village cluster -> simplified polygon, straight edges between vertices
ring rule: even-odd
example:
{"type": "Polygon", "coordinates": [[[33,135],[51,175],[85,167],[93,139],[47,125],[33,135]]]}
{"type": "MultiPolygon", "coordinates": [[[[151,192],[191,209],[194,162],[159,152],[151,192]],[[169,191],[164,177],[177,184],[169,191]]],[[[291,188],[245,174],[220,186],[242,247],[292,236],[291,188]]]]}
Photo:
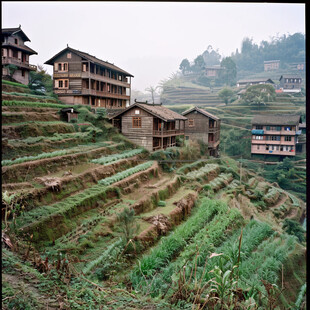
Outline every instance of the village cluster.
{"type": "MultiPolygon", "coordinates": [[[[144,102],[136,102],[130,106],[131,92],[131,80],[133,75],[113,64],[72,48],[68,46],[44,63],[53,66],[53,73],[54,93],[58,95],[59,100],[73,108],[65,110],[72,117],[77,117],[73,105],[89,105],[95,110],[100,107],[106,108],[111,122],[125,136],[137,144],[150,151],[161,149],[177,145],[178,137],[201,140],[208,145],[208,155],[219,156],[220,132],[221,119],[197,106],[180,114],[173,111],[159,104],[144,102]]],[[[298,142],[298,137],[305,128],[300,116],[292,115],[256,115],[252,121],[252,139],[251,154],[295,156],[297,152],[301,152],[305,144],[298,142]]],[[[8,64],[12,64],[18,67],[13,77],[16,81],[27,85],[29,81],[29,72],[37,67],[29,63],[29,57],[38,53],[24,44],[30,40],[20,27],[2,29],[2,72],[4,77],[10,73],[4,66],[8,64]]],[[[302,79],[298,76],[280,75],[280,84],[276,86],[276,92],[300,92],[302,79]]],[[[250,85],[270,83],[268,84],[276,85],[271,79],[258,79],[254,80],[239,80],[236,86],[241,88],[239,95],[250,85]]],[[[264,62],[264,71],[274,70],[279,67],[279,60],[264,62]]],[[[206,68],[206,76],[216,76],[221,68],[215,66],[206,68]]]]}

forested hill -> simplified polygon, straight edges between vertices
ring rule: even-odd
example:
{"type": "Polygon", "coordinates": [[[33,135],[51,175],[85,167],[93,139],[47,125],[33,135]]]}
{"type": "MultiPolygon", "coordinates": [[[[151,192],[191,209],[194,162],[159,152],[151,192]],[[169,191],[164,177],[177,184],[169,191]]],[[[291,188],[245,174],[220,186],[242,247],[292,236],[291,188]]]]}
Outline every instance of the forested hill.
{"type": "Polygon", "coordinates": [[[264,70],[263,63],[264,61],[273,60],[280,60],[280,69],[288,69],[290,63],[305,63],[305,35],[301,33],[296,33],[292,35],[283,35],[280,37],[273,37],[270,42],[263,40],[259,45],[252,42],[254,40],[249,38],[244,38],[241,45],[241,52],[237,51],[231,55],[234,62],[236,63],[238,71],[244,70],[245,71],[259,72],[264,70]]]}
{"type": "Polygon", "coordinates": [[[199,55],[191,62],[186,58],[181,61],[179,69],[182,71],[183,75],[194,73],[198,74],[202,72],[204,67],[208,67],[218,65],[230,71],[229,78],[233,78],[234,69],[237,77],[241,77],[238,75],[244,75],[245,71],[249,75],[264,71],[264,61],[273,60],[280,60],[280,69],[290,69],[290,65],[296,63],[305,63],[305,35],[301,33],[296,33],[292,35],[285,35],[274,37],[272,37],[270,41],[264,40],[258,44],[254,43],[252,38],[245,37],[241,43],[241,50],[237,49],[230,57],[223,57],[220,55],[218,50],[214,50],[211,45],[200,55],[199,55]]]}

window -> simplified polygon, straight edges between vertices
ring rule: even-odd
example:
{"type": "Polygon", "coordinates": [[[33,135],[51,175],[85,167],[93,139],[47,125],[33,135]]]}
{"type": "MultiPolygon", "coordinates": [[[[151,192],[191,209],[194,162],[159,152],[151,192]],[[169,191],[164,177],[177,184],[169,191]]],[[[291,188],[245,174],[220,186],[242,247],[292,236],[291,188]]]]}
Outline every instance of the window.
{"type": "Polygon", "coordinates": [[[269,136],[269,139],[266,140],[276,141],[280,141],[280,136],[269,136]]]}
{"type": "Polygon", "coordinates": [[[261,125],[256,125],[256,129],[261,130],[263,129],[263,126],[261,125]]]}
{"type": "Polygon", "coordinates": [[[280,151],[283,151],[283,146],[280,146],[280,151]]]}
{"type": "Polygon", "coordinates": [[[68,63],[55,63],[54,65],[55,71],[68,71],[68,63]]]}
{"type": "Polygon", "coordinates": [[[136,115],[139,115],[140,114],[140,110],[136,109],[135,112],[136,115]]]}
{"type": "Polygon", "coordinates": [[[283,140],[287,141],[291,141],[291,136],[285,136],[285,139],[283,140]]]}
{"type": "Polygon", "coordinates": [[[85,72],[87,71],[87,66],[88,65],[84,64],[82,66],[82,71],[85,72]]]}
{"type": "Polygon", "coordinates": [[[257,140],[263,140],[263,136],[254,136],[254,139],[257,140]]]}
{"type": "Polygon", "coordinates": [[[269,150],[269,146],[267,144],[266,146],[266,150],[269,150]]]}
{"type": "Polygon", "coordinates": [[[260,148],[260,145],[257,145],[257,150],[261,149],[260,148]]]}
{"type": "Polygon", "coordinates": [[[120,75],[118,77],[120,82],[121,80],[122,82],[122,76],[120,75]]]}
{"type": "Polygon", "coordinates": [[[277,126],[276,129],[276,131],[281,131],[281,126],[277,126]]]}
{"type": "Polygon", "coordinates": [[[16,45],[18,45],[18,39],[15,38],[14,40],[16,45]]]}
{"type": "Polygon", "coordinates": [[[194,127],[194,119],[189,119],[188,122],[188,126],[190,127],[194,127]]]}
{"type": "Polygon", "coordinates": [[[25,70],[22,70],[21,72],[23,77],[25,77],[25,70]]]}
{"type": "Polygon", "coordinates": [[[69,88],[69,80],[67,79],[63,79],[59,80],[55,80],[55,88],[69,88]],[[58,86],[57,84],[58,81],[58,86]]]}
{"type": "Polygon", "coordinates": [[[71,59],[72,55],[70,51],[68,54],[67,52],[67,58],[70,59],[71,59]]]}
{"type": "Polygon", "coordinates": [[[135,128],[141,128],[141,117],[133,117],[132,124],[134,129],[135,128]]]}

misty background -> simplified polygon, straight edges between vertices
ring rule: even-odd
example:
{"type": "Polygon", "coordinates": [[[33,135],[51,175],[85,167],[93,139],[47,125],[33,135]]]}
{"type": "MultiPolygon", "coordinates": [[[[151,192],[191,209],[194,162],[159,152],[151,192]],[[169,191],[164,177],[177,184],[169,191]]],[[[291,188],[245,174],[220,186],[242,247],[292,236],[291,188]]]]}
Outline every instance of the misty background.
{"type": "MultiPolygon", "coordinates": [[[[233,3],[147,2],[33,2],[29,1],[17,2],[2,1],[2,28],[18,27],[20,25],[31,41],[26,44],[39,53],[30,57],[30,62],[35,65],[42,64],[67,46],[77,49],[95,56],[100,59],[110,62],[134,75],[132,82],[132,89],[142,91],[151,85],[158,85],[162,80],[167,79],[177,71],[182,60],[186,58],[191,61],[206,50],[210,44],[223,57],[229,56],[241,47],[242,40],[246,37],[253,39],[253,42],[258,44],[263,40],[267,40],[284,34],[305,33],[305,5],[289,3],[233,3]]],[[[52,75],[52,66],[44,65],[48,72],[52,75]]]]}

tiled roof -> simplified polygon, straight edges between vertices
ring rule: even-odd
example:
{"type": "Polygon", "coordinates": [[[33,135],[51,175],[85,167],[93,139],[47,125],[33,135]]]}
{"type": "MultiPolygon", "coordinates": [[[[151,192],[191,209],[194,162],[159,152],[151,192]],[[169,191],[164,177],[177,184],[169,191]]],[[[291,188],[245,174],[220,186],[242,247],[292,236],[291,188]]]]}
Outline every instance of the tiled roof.
{"type": "Polygon", "coordinates": [[[248,83],[259,82],[257,83],[262,82],[266,82],[270,81],[269,82],[274,84],[274,82],[270,79],[262,78],[258,78],[256,79],[246,79],[237,81],[237,83],[248,83]]]}
{"type": "Polygon", "coordinates": [[[278,114],[273,115],[258,115],[254,116],[251,123],[255,125],[296,125],[301,122],[301,117],[300,115],[282,114],[278,114]]]}
{"type": "Polygon", "coordinates": [[[38,54],[38,53],[29,47],[25,45],[20,45],[9,42],[4,42],[6,43],[2,43],[3,48],[4,47],[8,46],[25,51],[31,54],[38,54]]]}
{"type": "Polygon", "coordinates": [[[16,28],[2,28],[2,35],[7,34],[5,35],[10,35],[14,34],[18,32],[20,32],[19,34],[22,36],[24,41],[30,41],[30,40],[26,35],[21,29],[20,27],[16,28]]]}
{"type": "Polygon", "coordinates": [[[196,105],[195,107],[190,109],[183,112],[182,115],[186,115],[191,112],[195,110],[204,115],[215,120],[220,120],[219,118],[212,114],[204,110],[199,108],[196,105]]]}
{"type": "Polygon", "coordinates": [[[86,59],[92,62],[103,66],[107,68],[111,69],[129,76],[133,77],[133,75],[118,67],[113,64],[110,63],[99,59],[94,56],[88,54],[72,48],[70,47],[68,47],[66,48],[55,55],[52,58],[45,62],[45,64],[50,64],[51,66],[54,62],[54,59],[67,50],[72,52],[80,56],[81,57],[86,59]]]}
{"type": "Polygon", "coordinates": [[[136,103],[130,106],[124,110],[112,116],[111,119],[119,116],[129,110],[135,107],[138,107],[161,119],[165,121],[182,120],[186,120],[187,118],[183,116],[178,113],[171,110],[161,105],[156,105],[139,102],[136,102],[136,103]]]}
{"type": "Polygon", "coordinates": [[[297,78],[301,78],[302,77],[296,74],[284,74],[286,75],[281,75],[280,79],[278,80],[281,80],[281,78],[295,78],[293,79],[297,78]]]}

